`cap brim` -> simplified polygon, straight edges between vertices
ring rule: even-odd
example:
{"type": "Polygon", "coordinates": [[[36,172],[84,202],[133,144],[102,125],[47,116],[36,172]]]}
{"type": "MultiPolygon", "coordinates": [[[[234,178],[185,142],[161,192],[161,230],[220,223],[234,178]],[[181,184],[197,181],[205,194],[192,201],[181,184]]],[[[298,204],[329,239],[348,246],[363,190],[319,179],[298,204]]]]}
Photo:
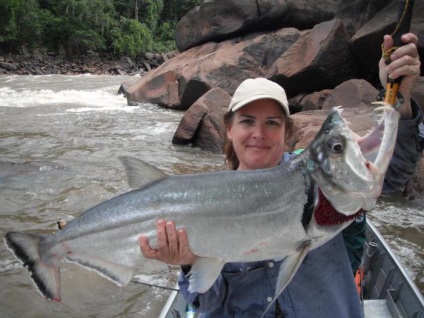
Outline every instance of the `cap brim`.
{"type": "Polygon", "coordinates": [[[287,116],[290,116],[290,114],[287,106],[281,103],[281,101],[270,95],[266,94],[260,94],[262,95],[257,95],[244,99],[235,105],[229,110],[233,112],[234,112],[240,109],[250,103],[257,100],[266,99],[270,99],[275,101],[280,105],[287,116]]]}

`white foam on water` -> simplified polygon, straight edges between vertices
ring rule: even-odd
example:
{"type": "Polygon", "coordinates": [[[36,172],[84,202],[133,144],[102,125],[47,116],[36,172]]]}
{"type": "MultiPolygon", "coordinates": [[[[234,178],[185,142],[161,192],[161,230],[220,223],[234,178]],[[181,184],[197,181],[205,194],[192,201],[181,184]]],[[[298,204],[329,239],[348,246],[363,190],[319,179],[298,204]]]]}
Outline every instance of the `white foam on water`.
{"type": "Polygon", "coordinates": [[[32,107],[48,105],[78,105],[82,107],[74,107],[66,110],[72,112],[79,112],[101,110],[114,110],[133,111],[136,107],[127,106],[126,99],[121,95],[113,94],[105,89],[98,89],[85,91],[69,89],[65,90],[55,91],[48,89],[42,89],[30,90],[26,89],[22,90],[15,90],[8,87],[0,88],[0,107],[32,107]]]}
{"type": "Polygon", "coordinates": [[[22,264],[18,261],[9,259],[2,259],[4,260],[0,260],[0,273],[22,268],[22,264]]]}

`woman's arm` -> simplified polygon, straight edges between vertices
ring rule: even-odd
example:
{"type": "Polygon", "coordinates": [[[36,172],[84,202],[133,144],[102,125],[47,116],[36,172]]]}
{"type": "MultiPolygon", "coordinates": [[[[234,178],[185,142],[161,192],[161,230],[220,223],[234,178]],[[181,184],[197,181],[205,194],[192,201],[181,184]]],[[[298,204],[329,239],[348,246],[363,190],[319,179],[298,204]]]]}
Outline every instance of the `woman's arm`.
{"type": "MultiPolygon", "coordinates": [[[[391,55],[391,63],[387,65],[382,57],[379,62],[379,73],[381,82],[384,88],[388,76],[393,79],[403,77],[398,91],[404,98],[404,103],[398,110],[402,116],[399,124],[397,138],[393,155],[383,183],[383,192],[387,193],[396,191],[406,184],[409,179],[413,176],[421,157],[422,151],[423,137],[419,132],[419,125],[422,125],[423,117],[420,106],[411,98],[412,91],[420,74],[420,61],[416,45],[418,38],[412,33],[402,35],[401,39],[404,43],[404,45],[395,50],[391,55]]],[[[360,264],[363,251],[363,245],[365,241],[365,213],[364,217],[356,220],[343,231],[343,235],[352,267],[354,273],[360,264]]],[[[387,35],[384,37],[383,48],[386,51],[393,46],[393,40],[391,36],[387,35]]]]}
{"type": "MultiPolygon", "coordinates": [[[[396,191],[406,184],[408,180],[412,177],[421,158],[423,138],[419,133],[419,125],[422,125],[423,117],[420,106],[416,102],[412,100],[411,95],[417,80],[420,74],[420,61],[417,46],[418,40],[417,36],[411,33],[406,33],[401,38],[404,44],[395,50],[390,56],[391,62],[387,65],[382,57],[379,62],[379,69],[380,81],[384,87],[388,76],[393,79],[402,78],[399,88],[399,93],[404,97],[404,103],[398,110],[401,115],[401,119],[399,123],[397,139],[392,159],[389,167],[386,173],[383,188],[383,193],[388,193],[396,191]]],[[[385,35],[383,45],[383,50],[388,51],[393,45],[393,40],[391,36],[385,35]]]]}

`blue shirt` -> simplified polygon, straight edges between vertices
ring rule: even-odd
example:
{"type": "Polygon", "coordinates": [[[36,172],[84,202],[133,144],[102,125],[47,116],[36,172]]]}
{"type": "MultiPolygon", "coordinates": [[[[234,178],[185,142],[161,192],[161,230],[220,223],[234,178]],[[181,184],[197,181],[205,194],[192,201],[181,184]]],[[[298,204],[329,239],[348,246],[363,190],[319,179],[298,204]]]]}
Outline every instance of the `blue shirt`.
{"type": "MultiPolygon", "coordinates": [[[[293,279],[277,299],[284,317],[336,317],[363,317],[362,308],[355,284],[342,235],[340,234],[322,246],[309,252],[293,279]]],[[[198,317],[235,318],[235,317],[254,318],[261,317],[273,297],[281,261],[264,261],[248,263],[226,263],[220,276],[210,290],[203,294],[188,293],[188,279],[182,274],[179,281],[180,289],[184,296],[196,309],[200,313],[198,317]]],[[[275,318],[275,303],[266,314],[267,318],[275,318]]]]}

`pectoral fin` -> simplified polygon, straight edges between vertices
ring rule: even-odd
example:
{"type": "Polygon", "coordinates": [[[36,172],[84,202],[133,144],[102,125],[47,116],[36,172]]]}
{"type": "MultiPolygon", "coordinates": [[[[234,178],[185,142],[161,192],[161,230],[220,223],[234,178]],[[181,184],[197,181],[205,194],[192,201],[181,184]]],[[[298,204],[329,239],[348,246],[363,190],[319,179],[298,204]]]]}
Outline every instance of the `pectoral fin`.
{"type": "Polygon", "coordinates": [[[263,317],[268,310],[282,292],[287,286],[294,276],[310,249],[311,242],[309,241],[303,244],[296,253],[293,254],[286,257],[284,261],[280,266],[279,274],[276,285],[275,294],[273,299],[265,311],[262,316],[263,317]]]}
{"type": "Polygon", "coordinates": [[[192,292],[202,293],[206,292],[214,283],[218,277],[225,263],[222,259],[218,258],[199,258],[193,265],[190,272],[189,283],[189,292],[194,293],[192,292]]]}

